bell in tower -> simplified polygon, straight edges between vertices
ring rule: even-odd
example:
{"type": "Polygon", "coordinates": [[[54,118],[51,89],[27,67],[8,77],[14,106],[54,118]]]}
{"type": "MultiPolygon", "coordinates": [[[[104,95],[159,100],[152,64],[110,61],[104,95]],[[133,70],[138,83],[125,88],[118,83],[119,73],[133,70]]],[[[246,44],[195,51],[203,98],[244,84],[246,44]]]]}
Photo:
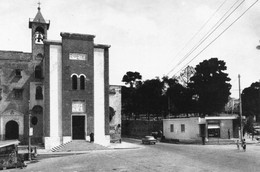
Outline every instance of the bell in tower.
{"type": "Polygon", "coordinates": [[[46,38],[47,40],[47,31],[49,28],[50,22],[45,20],[42,15],[40,5],[38,8],[38,11],[36,15],[32,20],[30,17],[29,22],[29,27],[32,31],[32,51],[33,59],[36,59],[37,55],[41,54],[42,56],[44,52],[43,42],[46,38]]]}
{"type": "Polygon", "coordinates": [[[36,45],[37,44],[43,44],[44,35],[44,31],[41,27],[37,27],[35,31],[34,37],[36,45]]]}

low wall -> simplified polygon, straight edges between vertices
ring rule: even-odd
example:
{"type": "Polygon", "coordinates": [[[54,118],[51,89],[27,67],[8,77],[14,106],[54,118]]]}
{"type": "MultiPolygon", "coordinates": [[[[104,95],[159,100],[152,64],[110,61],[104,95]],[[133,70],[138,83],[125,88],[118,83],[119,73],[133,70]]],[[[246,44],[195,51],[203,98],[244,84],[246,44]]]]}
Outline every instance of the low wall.
{"type": "Polygon", "coordinates": [[[154,132],[163,131],[163,121],[151,121],[133,120],[122,120],[122,136],[131,137],[141,138],[142,137],[146,135],[151,135],[153,131],[154,132]]]}

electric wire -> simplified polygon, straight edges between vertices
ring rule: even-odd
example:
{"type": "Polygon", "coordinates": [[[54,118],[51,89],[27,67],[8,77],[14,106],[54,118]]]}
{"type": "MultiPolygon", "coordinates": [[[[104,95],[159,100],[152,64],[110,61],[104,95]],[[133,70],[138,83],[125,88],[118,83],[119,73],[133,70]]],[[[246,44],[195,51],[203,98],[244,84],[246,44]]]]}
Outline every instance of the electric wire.
{"type": "Polygon", "coordinates": [[[195,51],[200,45],[206,41],[208,37],[212,35],[228,18],[245,2],[245,0],[241,1],[232,11],[232,8],[240,1],[238,0],[228,9],[228,10],[218,21],[202,38],[203,39],[200,39],[199,43],[192,48],[181,60],[170,72],[168,72],[167,76],[174,70],[195,51]]]}
{"type": "Polygon", "coordinates": [[[238,7],[240,7],[245,0],[242,1],[227,17],[226,15],[236,4],[237,2],[238,4],[239,0],[237,0],[230,8],[218,21],[202,38],[197,45],[194,46],[182,59],[175,68],[172,69],[172,71],[176,68],[185,60],[197,49],[200,45],[206,41],[208,37],[212,35],[223,23],[224,22],[229,18],[231,14],[233,14],[238,7]],[[226,17],[223,21],[222,19],[226,16],[226,17]]]}
{"type": "MultiPolygon", "coordinates": [[[[179,52],[177,53],[173,59],[175,59],[191,42],[204,28],[217,13],[228,0],[223,1],[222,3],[216,10],[200,28],[192,37],[193,38],[189,39],[179,52]]],[[[184,57],[183,57],[178,64],[176,64],[174,68],[181,64],[184,57]]],[[[166,74],[168,75],[171,71],[166,74]]]]}
{"type": "Polygon", "coordinates": [[[174,76],[182,70],[191,62],[196,58],[207,48],[214,42],[224,33],[236,22],[249,10],[259,1],[257,0],[252,4],[238,17],[227,27],[215,38],[208,44],[195,56],[187,63],[186,63],[185,67],[184,67],[173,75],[174,76]]]}

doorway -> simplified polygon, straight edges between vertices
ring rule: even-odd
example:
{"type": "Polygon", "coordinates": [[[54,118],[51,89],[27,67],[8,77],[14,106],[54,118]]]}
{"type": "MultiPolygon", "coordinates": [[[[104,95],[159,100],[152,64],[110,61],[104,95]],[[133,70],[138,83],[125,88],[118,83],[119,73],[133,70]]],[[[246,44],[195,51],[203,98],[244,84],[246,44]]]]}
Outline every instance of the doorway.
{"type": "Polygon", "coordinates": [[[85,140],[85,116],[72,116],[72,139],[75,140],[85,140]]]}
{"type": "Polygon", "coordinates": [[[6,123],[5,132],[5,140],[9,140],[18,139],[19,137],[19,126],[17,122],[12,120],[13,121],[10,121],[6,123]]]}

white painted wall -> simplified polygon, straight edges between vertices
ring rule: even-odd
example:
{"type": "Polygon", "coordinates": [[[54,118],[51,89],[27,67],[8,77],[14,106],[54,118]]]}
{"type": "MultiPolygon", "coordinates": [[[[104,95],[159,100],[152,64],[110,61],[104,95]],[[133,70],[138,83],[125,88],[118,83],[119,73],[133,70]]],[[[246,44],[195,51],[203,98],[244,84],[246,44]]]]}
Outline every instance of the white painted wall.
{"type": "Polygon", "coordinates": [[[95,48],[94,51],[94,142],[102,145],[106,145],[109,143],[106,138],[105,135],[105,82],[105,73],[104,67],[105,63],[104,58],[104,49],[99,48],[95,48]]]}
{"type": "Polygon", "coordinates": [[[62,56],[61,51],[62,47],[59,45],[50,45],[50,60],[49,65],[50,81],[49,79],[50,87],[50,137],[45,139],[45,147],[50,148],[60,145],[62,142],[62,137],[61,139],[62,133],[62,62],[61,60],[62,56]]]}
{"type": "Polygon", "coordinates": [[[164,119],[163,122],[163,132],[166,139],[171,139],[188,140],[199,140],[201,139],[199,135],[200,130],[199,127],[199,118],[179,118],[177,119],[164,119]],[[184,124],[185,126],[185,132],[181,132],[181,124],[184,124]],[[173,124],[174,126],[174,132],[171,132],[170,129],[170,125],[173,124]]]}

